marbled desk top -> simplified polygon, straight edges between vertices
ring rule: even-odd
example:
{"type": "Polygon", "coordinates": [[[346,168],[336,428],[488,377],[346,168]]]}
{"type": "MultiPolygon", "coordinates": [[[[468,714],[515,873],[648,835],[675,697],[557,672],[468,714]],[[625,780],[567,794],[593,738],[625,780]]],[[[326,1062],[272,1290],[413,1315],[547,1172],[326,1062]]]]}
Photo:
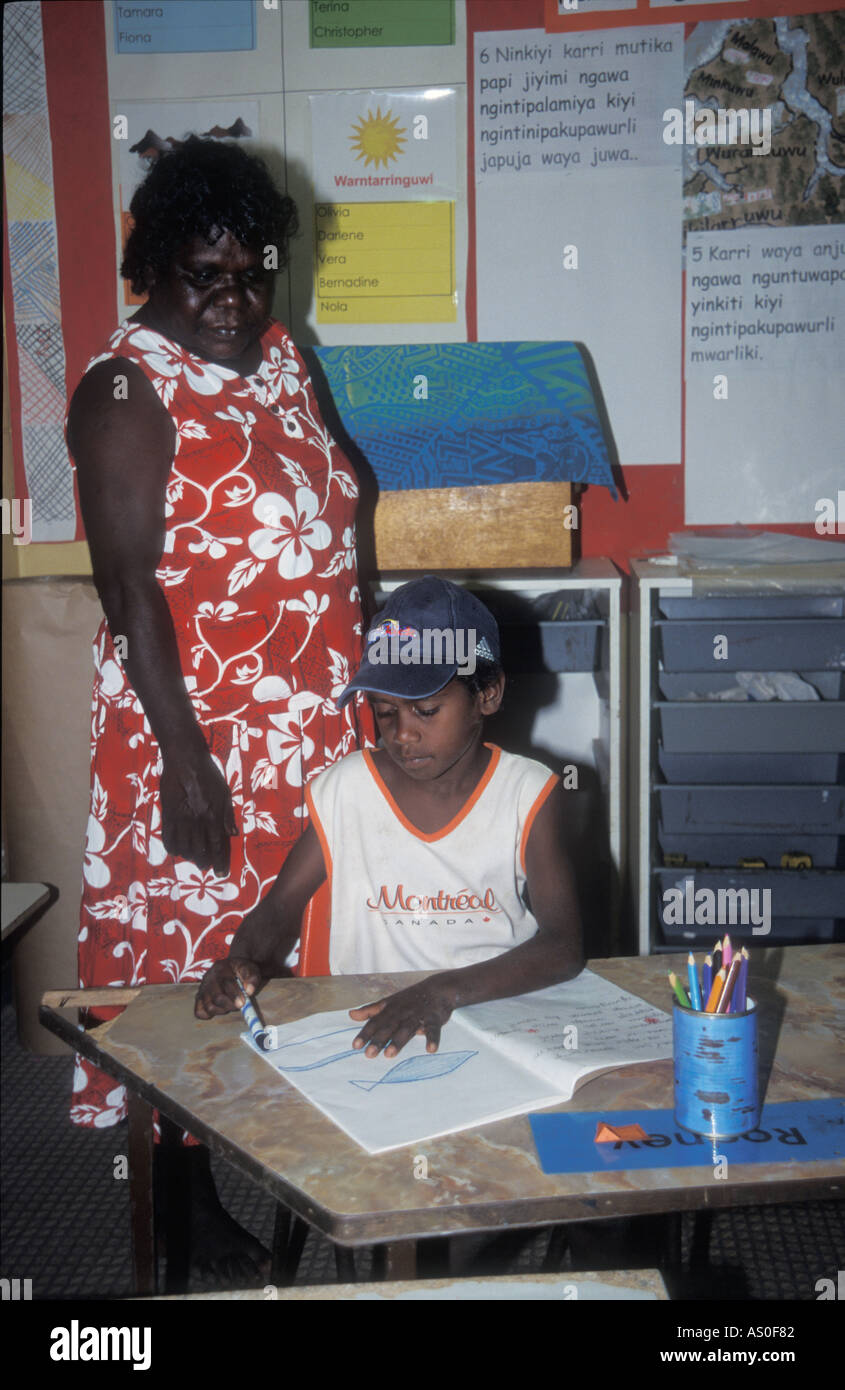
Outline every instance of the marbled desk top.
{"type": "Polygon", "coordinates": [[[164,1302],[269,1301],[516,1301],[569,1301],[573,1302],[618,1300],[669,1301],[666,1286],[658,1270],[637,1270],[517,1275],[498,1277],[471,1277],[347,1284],[278,1287],[270,1300],[264,1288],[213,1293],[149,1296],[142,1301],[164,1302]]]}
{"type": "MultiPolygon", "coordinates": [[[[524,1115],[377,1155],[368,1155],[240,1040],[243,1024],[240,1013],[201,1023],[193,1017],[194,984],[141,987],[121,1016],[84,1035],[84,1049],[103,1062],[113,1058],[130,1085],[137,1078],[140,1091],[332,1238],[352,1245],[512,1226],[751,1203],[804,1200],[845,1191],[845,1165],[834,1161],[731,1165],[729,1180],[715,1178],[712,1163],[696,1168],[546,1175],[538,1166],[528,1118],[524,1115]],[[414,1178],[415,1157],[427,1158],[428,1177],[414,1178]]],[[[753,949],[751,993],[760,1009],[761,1090],[768,1103],[845,1094],[841,1035],[845,946],[823,946],[753,949]]],[[[352,1007],[422,976],[396,975],[293,979],[270,982],[260,995],[264,1016],[277,1023],[325,1010],[352,1007]]],[[[584,1083],[561,1111],[672,1108],[672,1063],[635,1064],[584,1083]]],[[[664,956],[590,961],[591,969],[668,1012],[671,1002],[666,972],[678,958],[664,956]]]]}

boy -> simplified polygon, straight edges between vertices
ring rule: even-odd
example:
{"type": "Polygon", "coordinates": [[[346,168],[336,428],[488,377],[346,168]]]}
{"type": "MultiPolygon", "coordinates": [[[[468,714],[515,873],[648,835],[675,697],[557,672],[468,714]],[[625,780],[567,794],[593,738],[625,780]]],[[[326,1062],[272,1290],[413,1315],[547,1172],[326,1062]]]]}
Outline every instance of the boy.
{"type": "Polygon", "coordinates": [[[500,708],[504,687],[496,621],[476,596],[443,579],[427,576],[396,589],[375,619],[360,670],[339,698],[341,705],[359,689],[368,693],[381,738],[381,748],[350,754],[315,778],[306,790],[311,822],[284,862],[274,886],[236,932],[227,958],[212,965],[200,985],[194,1012],[202,1019],[237,1009],[241,1000],[235,970],[251,993],[268,978],[289,973],[284,963],[298,936],[305,906],[328,874],[331,884],[331,974],[432,970],[428,979],[350,1012],[365,1025],[352,1043],[369,1057],[396,1055],[415,1033],[426,1036],[428,1052],[436,1051],[442,1027],[456,1007],[536,990],[576,976],[583,966],[580,930],[572,880],[562,846],[563,795],[559,778],[532,760],[512,755],[483,742],[483,720],[500,708]]]}

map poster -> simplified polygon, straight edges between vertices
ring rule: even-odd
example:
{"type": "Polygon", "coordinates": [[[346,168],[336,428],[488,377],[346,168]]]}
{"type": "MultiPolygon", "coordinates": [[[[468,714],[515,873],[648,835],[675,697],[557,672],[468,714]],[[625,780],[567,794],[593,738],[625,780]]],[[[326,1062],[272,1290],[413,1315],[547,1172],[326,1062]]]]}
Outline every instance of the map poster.
{"type": "Polygon", "coordinates": [[[686,239],[685,398],[685,524],[814,522],[819,497],[834,496],[842,475],[842,442],[845,432],[841,383],[845,368],[845,34],[841,14],[822,12],[784,17],[732,19],[695,26],[685,47],[685,103],[697,121],[708,108],[734,115],[744,109],[766,137],[755,143],[685,144],[683,211],[686,239]]]}
{"type": "Polygon", "coordinates": [[[456,131],[456,93],[454,87],[421,91],[368,91],[321,94],[310,97],[315,201],[315,294],[318,323],[410,323],[455,322],[457,315],[455,251],[455,204],[457,192],[456,131]]]}
{"type": "Polygon", "coordinates": [[[697,113],[705,107],[759,112],[769,125],[768,147],[748,144],[685,145],[684,153],[684,220],[687,231],[724,231],[756,226],[794,226],[845,221],[845,25],[840,14],[826,12],[781,18],[732,19],[696,26],[685,45],[685,103],[693,102],[697,113]]]}

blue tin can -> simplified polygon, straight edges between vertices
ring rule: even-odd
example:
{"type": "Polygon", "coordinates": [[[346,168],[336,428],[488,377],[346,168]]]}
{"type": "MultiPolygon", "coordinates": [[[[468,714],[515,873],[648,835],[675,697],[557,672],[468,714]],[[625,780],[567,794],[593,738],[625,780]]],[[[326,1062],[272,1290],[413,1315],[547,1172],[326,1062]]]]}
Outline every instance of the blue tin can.
{"type": "Polygon", "coordinates": [[[746,1011],[739,1014],[720,1014],[700,1012],[675,1004],[673,1012],[673,1046],[675,1119],[680,1126],[702,1136],[724,1139],[737,1137],[757,1128],[761,1112],[758,1077],[758,1029],[755,1002],[749,999],[746,1011]]]}

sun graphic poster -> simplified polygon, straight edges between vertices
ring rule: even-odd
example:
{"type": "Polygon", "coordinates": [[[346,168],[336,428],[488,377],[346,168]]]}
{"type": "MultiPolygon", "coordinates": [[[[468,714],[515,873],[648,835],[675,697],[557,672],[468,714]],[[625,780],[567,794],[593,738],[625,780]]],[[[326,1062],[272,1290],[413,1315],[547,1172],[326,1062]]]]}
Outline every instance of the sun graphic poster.
{"type": "Polygon", "coordinates": [[[456,93],[454,87],[401,92],[369,91],[319,94],[310,97],[314,183],[314,264],[316,310],[318,323],[408,323],[455,322],[457,315],[455,252],[455,207],[457,188],[456,127],[456,93]]]}

